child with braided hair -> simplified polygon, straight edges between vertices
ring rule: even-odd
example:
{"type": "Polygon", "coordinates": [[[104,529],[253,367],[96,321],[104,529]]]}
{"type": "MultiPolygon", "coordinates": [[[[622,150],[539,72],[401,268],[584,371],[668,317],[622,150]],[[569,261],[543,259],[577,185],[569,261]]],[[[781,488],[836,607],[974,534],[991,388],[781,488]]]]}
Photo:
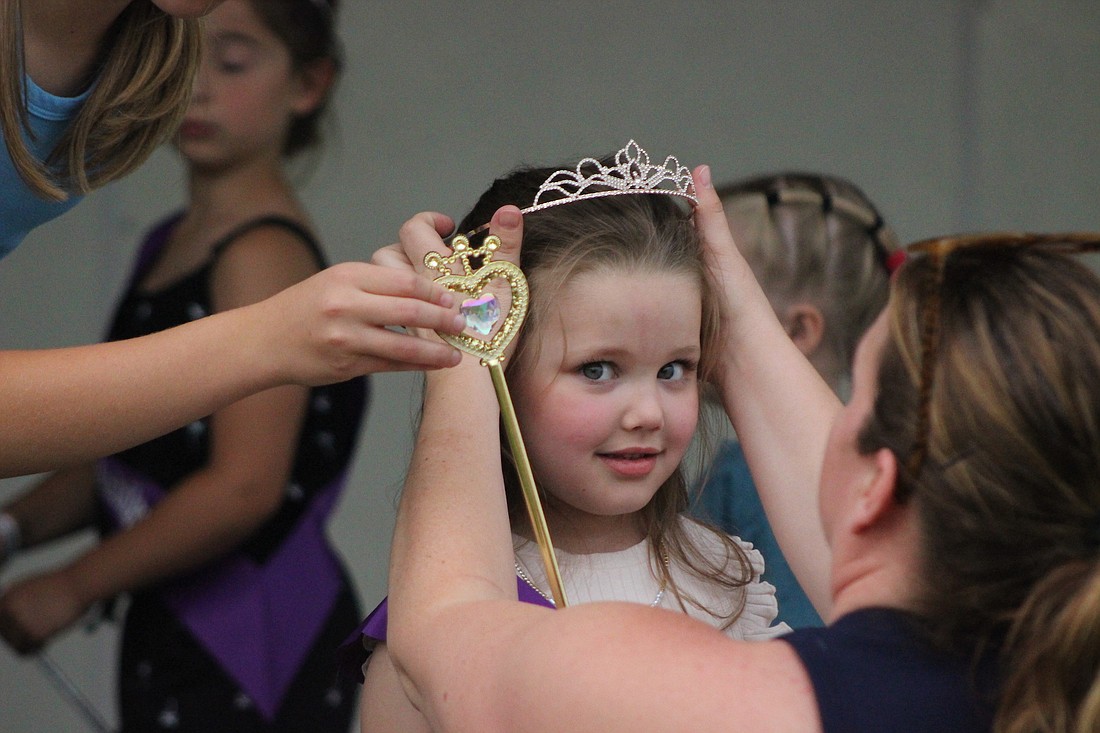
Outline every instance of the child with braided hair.
{"type": "MultiPolygon", "coordinates": [[[[826,382],[844,400],[850,392],[850,368],[858,340],[886,303],[890,275],[900,263],[901,252],[897,238],[868,197],[850,181],[834,176],[799,171],[759,176],[716,187],[735,241],[768,298],[785,331],[826,382]]],[[[767,558],[767,580],[776,587],[780,620],[795,628],[821,625],[821,617],[792,570],[769,523],[739,441],[724,442],[708,472],[694,513],[753,543],[767,558]]],[[[817,589],[822,579],[804,578],[805,586],[817,589]]],[[[783,546],[797,552],[797,538],[787,538],[783,546]]]]}

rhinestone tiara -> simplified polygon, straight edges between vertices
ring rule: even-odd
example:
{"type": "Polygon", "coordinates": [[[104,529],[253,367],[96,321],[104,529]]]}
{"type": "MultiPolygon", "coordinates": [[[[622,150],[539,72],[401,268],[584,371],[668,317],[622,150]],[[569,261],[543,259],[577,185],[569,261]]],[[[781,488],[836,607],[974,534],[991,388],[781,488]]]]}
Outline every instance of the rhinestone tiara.
{"type": "MultiPolygon", "coordinates": [[[[520,210],[524,214],[587,199],[630,194],[657,194],[681,197],[698,204],[693,178],[689,168],[680,164],[675,156],[668,156],[661,165],[651,164],[649,154],[632,139],[614,155],[615,165],[608,166],[593,157],[582,158],[573,170],[558,170],[551,174],[538,188],[532,204],[520,210]]],[[[469,234],[479,233],[490,227],[487,222],[469,234]]]]}
{"type": "Polygon", "coordinates": [[[628,194],[662,194],[682,197],[698,203],[690,170],[670,154],[661,165],[651,164],[649,154],[632,139],[615,154],[615,166],[606,166],[596,159],[589,157],[579,161],[574,170],[560,170],[555,172],[541,184],[531,205],[521,211],[527,213],[585,199],[628,194]]]}

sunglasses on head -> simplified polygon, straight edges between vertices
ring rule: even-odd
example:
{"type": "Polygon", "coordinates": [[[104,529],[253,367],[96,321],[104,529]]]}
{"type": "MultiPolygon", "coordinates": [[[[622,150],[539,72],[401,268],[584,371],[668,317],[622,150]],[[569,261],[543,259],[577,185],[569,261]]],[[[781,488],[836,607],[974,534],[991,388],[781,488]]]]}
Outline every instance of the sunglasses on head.
{"type": "Polygon", "coordinates": [[[919,476],[927,457],[930,428],[930,405],[940,345],[940,327],[943,283],[952,254],[964,250],[970,253],[988,253],[992,256],[1023,248],[1036,248],[1057,254],[1075,254],[1100,251],[1100,233],[1071,233],[1047,234],[1002,232],[995,233],[935,238],[916,242],[905,248],[908,254],[931,258],[934,276],[924,284],[920,318],[921,358],[917,414],[917,428],[913,444],[906,461],[907,474],[914,480],[919,476]]]}

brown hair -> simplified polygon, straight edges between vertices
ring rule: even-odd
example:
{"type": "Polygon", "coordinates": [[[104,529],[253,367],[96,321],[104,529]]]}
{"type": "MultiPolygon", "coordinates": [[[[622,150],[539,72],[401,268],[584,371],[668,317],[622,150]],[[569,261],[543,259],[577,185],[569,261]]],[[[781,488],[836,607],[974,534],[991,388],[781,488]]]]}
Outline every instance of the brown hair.
{"type": "Polygon", "coordinates": [[[148,158],[152,151],[174,133],[190,99],[193,76],[199,64],[200,40],[199,20],[170,17],[151,2],[132,2],[123,10],[108,34],[94,87],[57,145],[44,162],[36,160],[24,144],[23,133],[29,128],[24,89],[22,26],[20,16],[20,0],[0,0],[0,18],[2,22],[0,60],[0,116],[5,144],[15,168],[31,190],[43,198],[59,201],[74,193],[83,194],[130,173],[148,158]]]}
{"type": "Polygon", "coordinates": [[[856,185],[842,178],[812,173],[786,172],[737,181],[717,187],[736,242],[777,312],[800,300],[809,300],[821,310],[825,323],[822,352],[825,376],[835,390],[837,381],[847,376],[857,342],[885,305],[888,296],[890,256],[900,248],[897,238],[868,197],[856,185]]]}
{"type": "MultiPolygon", "coordinates": [[[[524,237],[520,264],[531,288],[531,308],[507,370],[522,370],[538,353],[537,335],[542,327],[540,304],[548,303],[573,277],[591,271],[687,273],[698,282],[702,296],[701,357],[699,367],[700,386],[713,368],[718,336],[718,308],[704,263],[701,246],[688,212],[668,195],[626,195],[585,200],[538,211],[524,217],[524,237]]],[[[661,549],[693,574],[733,591],[750,583],[754,574],[745,552],[725,534],[715,531],[727,552],[719,558],[698,547],[684,531],[677,517],[689,507],[688,484],[680,467],[667,479],[641,513],[650,545],[651,565],[658,580],[664,582],[676,595],[682,607],[687,603],[719,615],[676,585],[660,555],[661,549]]],[[[459,231],[469,231],[487,222],[499,207],[508,204],[524,207],[532,203],[537,188],[556,168],[522,168],[496,181],[459,225],[459,231]]],[[[505,485],[514,524],[525,520],[519,482],[503,439],[505,485]]],[[[741,602],[724,619],[727,626],[735,622],[744,608],[741,602]]],[[[483,240],[483,234],[470,238],[475,247],[483,240]]]]}
{"type": "MultiPolygon", "coordinates": [[[[338,73],[341,66],[341,55],[335,28],[336,0],[251,0],[251,5],[264,24],[283,42],[288,49],[293,70],[299,72],[318,62],[329,61],[338,73]]],[[[288,157],[316,145],[320,137],[318,128],[332,90],[315,109],[304,115],[297,116],[291,121],[282,154],[288,157]]]]}
{"type": "Polygon", "coordinates": [[[1082,733],[1100,730],[1100,393],[1100,281],[1088,267],[1070,257],[1033,247],[988,251],[963,248],[950,253],[939,290],[939,345],[928,403],[928,437],[923,465],[915,478],[906,469],[907,456],[917,440],[922,341],[921,316],[938,274],[929,257],[915,259],[900,270],[889,305],[891,338],[883,350],[875,406],[860,436],[860,450],[869,453],[886,446],[899,458],[898,500],[916,502],[922,535],[919,607],[934,642],[951,649],[1000,648],[1004,675],[995,728],[1001,733],[1043,730],[1082,733]]]}

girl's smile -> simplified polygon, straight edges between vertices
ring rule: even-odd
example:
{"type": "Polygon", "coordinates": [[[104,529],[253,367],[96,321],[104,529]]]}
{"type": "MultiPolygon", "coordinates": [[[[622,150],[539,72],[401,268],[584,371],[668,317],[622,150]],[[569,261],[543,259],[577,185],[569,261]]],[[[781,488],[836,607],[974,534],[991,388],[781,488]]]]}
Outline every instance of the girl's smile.
{"type": "Polygon", "coordinates": [[[628,449],[622,451],[603,453],[597,453],[598,457],[605,462],[612,471],[624,477],[645,477],[656,468],[659,452],[653,449],[628,449]]]}

